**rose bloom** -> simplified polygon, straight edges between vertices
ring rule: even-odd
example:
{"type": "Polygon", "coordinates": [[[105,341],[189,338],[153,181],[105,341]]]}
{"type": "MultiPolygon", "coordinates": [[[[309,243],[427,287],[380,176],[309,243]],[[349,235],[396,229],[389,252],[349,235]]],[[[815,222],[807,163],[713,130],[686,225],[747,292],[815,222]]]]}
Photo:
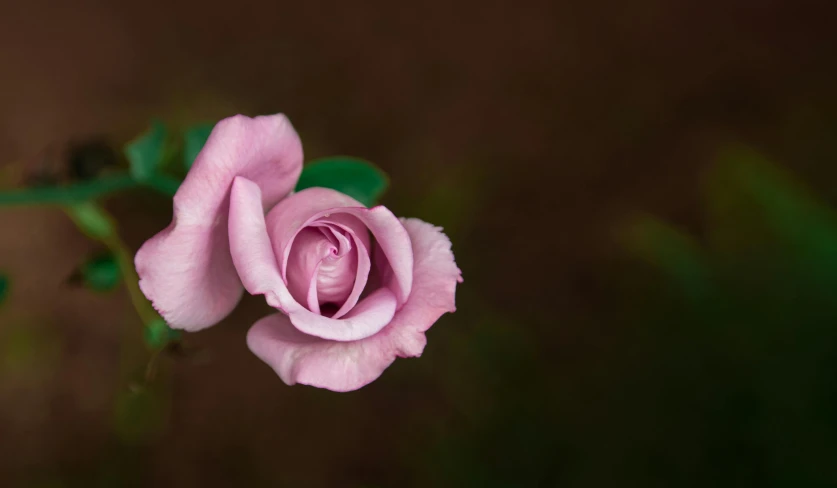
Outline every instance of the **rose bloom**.
{"type": "Polygon", "coordinates": [[[303,154],[300,139],[285,115],[249,118],[241,115],[219,121],[175,196],[172,224],[142,245],[135,258],[141,290],[172,328],[195,331],[217,324],[235,308],[244,291],[264,295],[268,304],[279,311],[256,322],[247,333],[247,345],[289,385],[300,383],[337,391],[353,391],[375,380],[398,357],[420,357],[426,343],[425,333],[443,313],[455,311],[455,289],[462,276],[454,261],[450,241],[439,228],[416,219],[399,219],[383,206],[368,208],[345,194],[327,188],[311,188],[292,194],[302,169],[303,154]]]}

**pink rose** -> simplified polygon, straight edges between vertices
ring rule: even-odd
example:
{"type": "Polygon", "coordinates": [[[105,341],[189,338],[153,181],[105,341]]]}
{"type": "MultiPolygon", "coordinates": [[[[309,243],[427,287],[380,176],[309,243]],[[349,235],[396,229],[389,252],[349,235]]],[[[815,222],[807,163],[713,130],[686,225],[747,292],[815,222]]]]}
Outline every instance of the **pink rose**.
{"type": "Polygon", "coordinates": [[[375,380],[398,357],[420,357],[426,343],[425,332],[445,312],[453,312],[456,283],[462,281],[447,237],[438,228],[416,219],[399,219],[383,206],[367,208],[351,197],[327,188],[310,188],[291,195],[302,169],[302,146],[294,129],[284,115],[251,118],[238,116],[219,121],[174,198],[173,223],[142,246],[135,258],[142,291],[171,327],[194,331],[216,324],[233,310],[244,291],[265,295],[268,304],[282,311],[263,318],[251,327],[247,337],[248,347],[288,384],[301,383],[338,391],[353,391],[375,380]]]}

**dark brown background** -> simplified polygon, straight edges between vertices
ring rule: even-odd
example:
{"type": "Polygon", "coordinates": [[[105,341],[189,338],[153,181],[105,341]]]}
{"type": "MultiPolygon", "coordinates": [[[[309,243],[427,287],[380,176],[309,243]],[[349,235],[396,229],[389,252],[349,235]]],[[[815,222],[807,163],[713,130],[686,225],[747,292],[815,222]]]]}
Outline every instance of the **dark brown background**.
{"type": "MultiPolygon", "coordinates": [[[[379,486],[671,486],[757,483],[772,459],[758,458],[744,476],[707,453],[701,431],[712,419],[686,415],[666,424],[659,412],[623,409],[636,392],[623,385],[635,372],[622,360],[643,355],[634,335],[637,323],[611,312],[623,297],[609,295],[610,263],[619,250],[610,233],[624,215],[641,209],[690,226],[698,221],[696,180],[720,143],[743,140],[792,167],[828,200],[834,197],[837,38],[827,2],[757,1],[509,2],[432,0],[411,6],[403,2],[239,1],[58,2],[42,1],[0,3],[0,170],[8,182],[45,146],[101,134],[118,144],[140,133],[155,116],[175,127],[234,114],[287,113],[301,135],[308,158],[340,153],[368,158],[390,173],[393,185],[384,202],[399,215],[418,217],[445,227],[466,280],[458,292],[458,313],[443,317],[431,331],[423,359],[397,361],[376,383],[345,395],[284,384],[245,348],[245,331],[266,307],[250,298],[223,324],[187,339],[201,351],[195,358],[167,361],[165,423],[134,441],[114,433],[114,405],[141,361],[139,324],[122,289],[103,296],[64,285],[65,279],[94,246],[56,209],[0,209],[0,268],[13,278],[13,293],[0,314],[0,337],[6,357],[0,372],[0,478],[22,486],[379,486]]],[[[134,249],[169,221],[170,201],[139,190],[108,201],[134,249]]]]}

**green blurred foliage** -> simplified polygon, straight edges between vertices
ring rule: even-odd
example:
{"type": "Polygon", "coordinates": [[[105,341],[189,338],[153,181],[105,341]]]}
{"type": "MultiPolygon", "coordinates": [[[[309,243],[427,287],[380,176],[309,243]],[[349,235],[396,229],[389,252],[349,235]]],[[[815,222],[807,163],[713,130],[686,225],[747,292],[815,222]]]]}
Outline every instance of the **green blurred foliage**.
{"type": "Polygon", "coordinates": [[[121,280],[121,271],[115,257],[110,253],[94,255],[83,263],[73,274],[70,278],[69,282],[80,284],[94,291],[101,292],[109,291],[115,289],[119,284],[121,280]]]}
{"type": "Polygon", "coordinates": [[[428,348],[418,368],[428,368],[435,364],[444,364],[444,371],[424,371],[443,391],[444,400],[452,414],[441,418],[424,419],[423,438],[403,454],[412,464],[414,478],[409,486],[464,487],[556,486],[566,461],[562,459],[567,440],[561,424],[568,419],[562,416],[558,381],[544,382],[542,374],[548,363],[542,347],[521,331],[519,321],[500,315],[491,305],[463,291],[457,300],[468,305],[463,309],[475,326],[454,329],[446,328],[431,332],[430,339],[436,340],[434,348],[428,348]]]}
{"type": "Polygon", "coordinates": [[[706,292],[709,271],[706,266],[702,252],[695,240],[685,233],[650,216],[636,217],[622,234],[623,242],[632,253],[665,272],[672,282],[679,284],[684,292],[694,296],[700,295],[706,292]]]}
{"type": "Polygon", "coordinates": [[[193,126],[187,129],[184,134],[184,141],[183,162],[184,168],[188,171],[205,144],[215,124],[206,123],[193,126]]]}
{"type": "Polygon", "coordinates": [[[619,261],[599,276],[609,308],[587,316],[564,317],[556,305],[556,320],[548,325],[554,343],[534,342],[527,312],[506,318],[464,288],[458,295],[460,325],[459,329],[433,328],[421,367],[444,366],[444,370],[425,372],[442,388],[450,415],[425,422],[423,442],[403,454],[415,464],[411,486],[468,487],[590,486],[650,487],[697,486],[832,487],[837,443],[837,307],[831,282],[837,272],[830,264],[837,247],[829,244],[837,222],[829,208],[778,168],[751,151],[727,150],[707,175],[707,227],[676,226],[644,214],[619,229],[619,241],[634,259],[619,261]]]}
{"type": "Polygon", "coordinates": [[[152,349],[155,350],[163,348],[172,341],[178,340],[182,335],[180,331],[171,329],[161,317],[146,326],[144,336],[146,344],[152,349]]]}
{"type": "Polygon", "coordinates": [[[131,176],[135,181],[172,197],[180,185],[180,180],[167,174],[164,169],[171,164],[175,154],[179,149],[176,144],[170,139],[167,128],[161,122],[154,122],[147,132],[125,146],[124,152],[129,162],[131,176]]]}
{"type": "Polygon", "coordinates": [[[154,122],[148,131],[123,148],[130,165],[130,172],[133,178],[138,181],[143,182],[149,181],[159,170],[162,166],[164,157],[164,152],[167,135],[167,130],[163,124],[159,122],[154,122]]]}
{"type": "Polygon", "coordinates": [[[141,385],[136,385],[121,393],[116,400],[114,426],[115,432],[120,441],[128,445],[138,444],[148,441],[161,433],[164,429],[168,413],[168,405],[164,394],[147,386],[141,385]]]}
{"type": "Polygon", "coordinates": [[[0,305],[4,302],[9,292],[10,286],[10,280],[6,275],[0,274],[0,305]]]}
{"type": "Polygon", "coordinates": [[[97,204],[91,201],[86,201],[81,203],[66,206],[65,210],[78,227],[89,237],[94,239],[101,240],[110,238],[116,234],[115,221],[97,204]]]}
{"type": "Polygon", "coordinates": [[[837,450],[837,302],[834,298],[837,281],[837,219],[832,211],[789,175],[751,149],[733,148],[724,151],[705,181],[708,223],[702,243],[662,222],[644,219],[635,223],[631,251],[658,269],[661,283],[652,297],[642,297],[651,308],[627,308],[630,322],[643,325],[643,341],[631,345],[643,352],[629,384],[637,400],[622,404],[616,422],[635,441],[636,455],[625,460],[647,479],[648,486],[773,486],[779,487],[832,486],[835,480],[833,464],[837,450]],[[628,422],[623,413],[644,409],[652,413],[628,422]],[[684,292],[696,289],[705,291],[697,297],[684,292]],[[668,451],[666,445],[680,447],[668,451]]]}
{"type": "Polygon", "coordinates": [[[360,159],[342,156],[321,159],[310,162],[304,166],[302,173],[296,187],[296,192],[311,187],[322,187],[334,189],[350,196],[367,206],[374,206],[386,190],[389,184],[389,179],[384,172],[371,163],[360,159]]]}
{"type": "Polygon", "coordinates": [[[824,286],[837,286],[837,221],[831,209],[817,199],[789,174],[770,164],[756,152],[743,148],[733,148],[723,153],[706,186],[711,228],[710,242],[720,250],[746,246],[758,247],[763,252],[780,252],[784,261],[796,271],[802,273],[814,283],[824,286]]]}

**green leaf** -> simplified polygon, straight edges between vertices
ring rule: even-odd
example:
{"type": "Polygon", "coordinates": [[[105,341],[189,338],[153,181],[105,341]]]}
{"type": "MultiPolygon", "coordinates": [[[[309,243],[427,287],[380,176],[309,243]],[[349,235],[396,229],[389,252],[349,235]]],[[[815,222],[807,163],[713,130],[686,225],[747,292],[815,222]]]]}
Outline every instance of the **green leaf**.
{"type": "Polygon", "coordinates": [[[387,175],[373,164],[357,158],[339,156],[321,159],[311,162],[304,167],[296,189],[297,191],[312,187],[323,187],[333,189],[349,195],[367,206],[371,206],[375,204],[390,184],[387,175]]]}
{"type": "Polygon", "coordinates": [[[121,276],[121,272],[118,264],[113,255],[106,254],[94,257],[82,265],[78,272],[80,280],[85,286],[95,291],[108,291],[117,287],[120,282],[121,276]]]}
{"type": "Polygon", "coordinates": [[[168,175],[159,173],[154,175],[145,182],[147,186],[165,195],[172,197],[174,196],[179,187],[182,182],[178,179],[168,175]]]}
{"type": "Polygon", "coordinates": [[[152,349],[161,349],[166,346],[169,342],[177,340],[182,336],[180,331],[171,329],[162,318],[159,318],[150,323],[145,329],[145,340],[148,346],[152,349]]]}
{"type": "Polygon", "coordinates": [[[4,275],[0,275],[0,304],[3,303],[8,293],[10,283],[8,277],[4,275]]]}
{"type": "Polygon", "coordinates": [[[67,206],[64,208],[75,223],[85,234],[94,239],[103,240],[113,236],[115,233],[115,224],[103,209],[93,202],[85,202],[67,206]]]}
{"type": "Polygon", "coordinates": [[[205,144],[215,124],[205,123],[190,127],[184,134],[184,144],[183,161],[185,169],[188,171],[205,144]]]}
{"type": "Polygon", "coordinates": [[[810,190],[796,180],[791,174],[772,164],[758,152],[746,147],[730,147],[722,152],[707,186],[713,240],[719,248],[735,248],[745,251],[764,250],[776,245],[784,261],[793,263],[820,279],[826,280],[832,285],[837,284],[837,217],[827,205],[819,201],[810,190]]]}
{"type": "Polygon", "coordinates": [[[157,172],[163,163],[166,137],[167,131],[164,125],[159,122],[154,122],[149,130],[144,134],[127,145],[124,150],[126,156],[130,164],[130,172],[133,178],[141,182],[145,182],[151,179],[157,172]]]}
{"type": "Polygon", "coordinates": [[[0,206],[44,205],[49,204],[67,204],[99,198],[109,194],[136,187],[137,183],[132,177],[126,174],[120,174],[111,176],[103,176],[93,180],[79,182],[71,185],[33,188],[5,191],[0,191],[0,206]]]}

